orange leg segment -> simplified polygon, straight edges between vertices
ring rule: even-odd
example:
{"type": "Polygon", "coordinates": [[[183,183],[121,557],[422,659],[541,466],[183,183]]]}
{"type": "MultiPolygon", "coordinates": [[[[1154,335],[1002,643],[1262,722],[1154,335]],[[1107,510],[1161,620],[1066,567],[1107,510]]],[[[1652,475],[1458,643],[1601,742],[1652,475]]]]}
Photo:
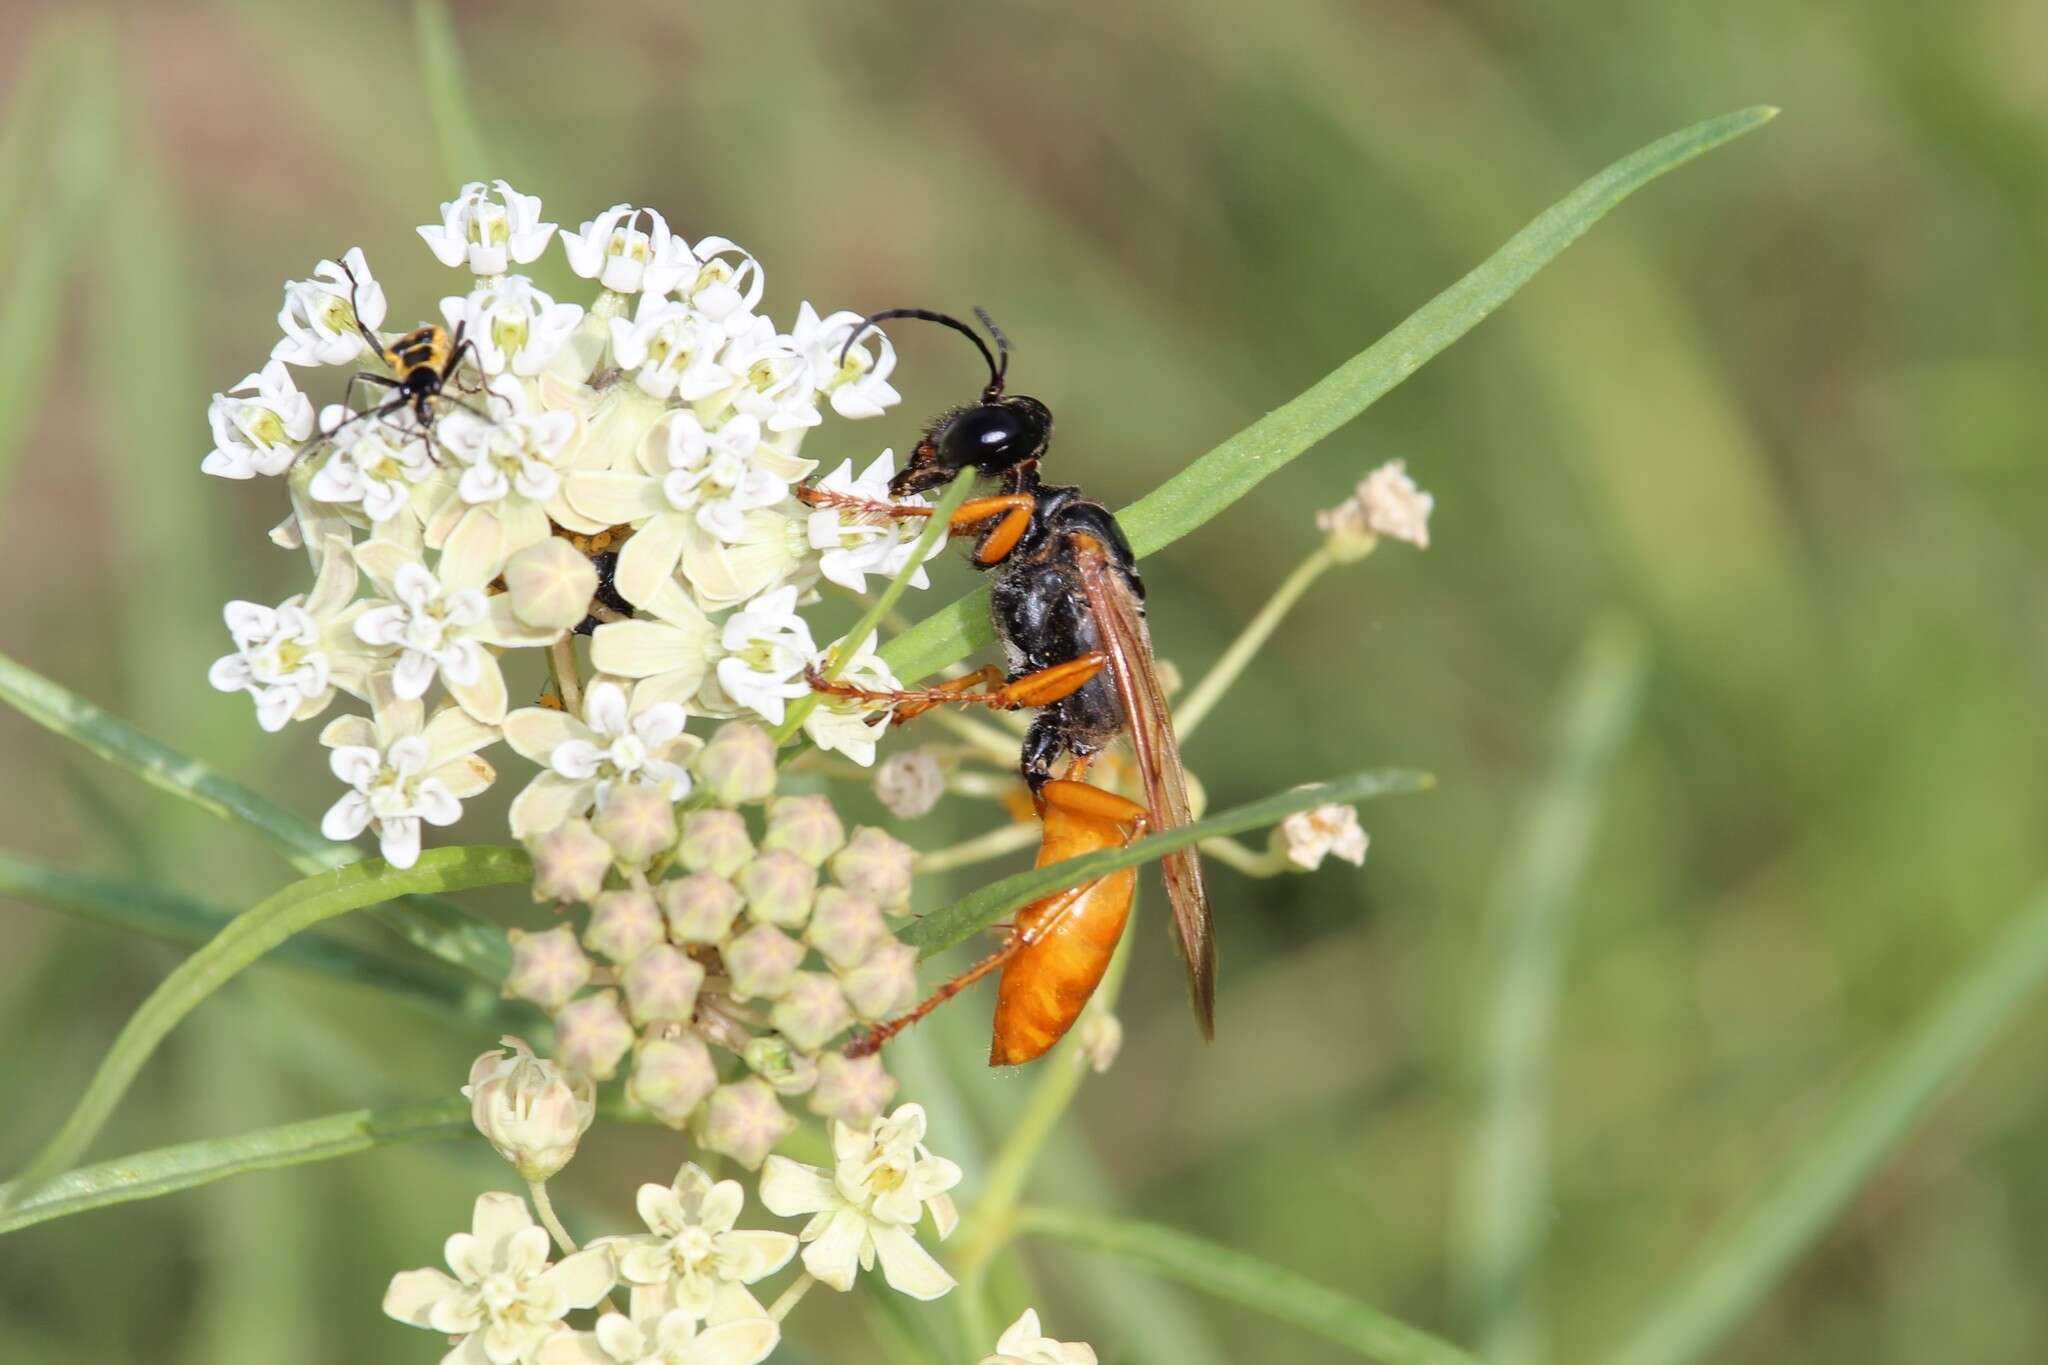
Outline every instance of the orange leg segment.
{"type": "Polygon", "coordinates": [[[895,707],[898,723],[940,704],[980,704],[999,710],[1032,709],[1052,704],[1080,690],[1107,666],[1108,654],[1096,651],[1004,683],[993,665],[968,676],[931,687],[891,691],[874,689],[828,679],[814,669],[807,675],[813,691],[858,700],[873,707],[895,707]],[[989,691],[974,693],[968,688],[985,684],[991,686],[989,691]]]}

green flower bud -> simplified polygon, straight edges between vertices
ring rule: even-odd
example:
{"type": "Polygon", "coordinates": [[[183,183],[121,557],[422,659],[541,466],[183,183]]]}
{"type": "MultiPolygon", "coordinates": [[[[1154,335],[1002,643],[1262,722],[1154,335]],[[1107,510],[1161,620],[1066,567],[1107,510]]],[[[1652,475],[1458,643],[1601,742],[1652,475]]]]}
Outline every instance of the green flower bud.
{"type": "Polygon", "coordinates": [[[624,967],[623,983],[634,1020],[638,1023],[687,1021],[693,1013],[698,992],[705,976],[705,968],[679,949],[664,943],[650,948],[624,967]]]}
{"type": "Polygon", "coordinates": [[[880,911],[871,900],[839,887],[826,887],[818,893],[805,934],[807,941],[816,948],[834,970],[850,969],[864,960],[873,949],[889,936],[880,911]]]}
{"type": "Polygon", "coordinates": [[[593,822],[594,831],[611,846],[618,861],[631,866],[643,867],[676,842],[677,829],[673,804],[663,790],[646,786],[615,784],[593,822]]]}
{"type": "Polygon", "coordinates": [[[917,1001],[918,995],[916,973],[917,951],[909,945],[892,939],[880,945],[858,966],[840,976],[840,984],[855,1013],[863,1020],[877,1021],[896,1015],[917,1001]]]}
{"type": "Polygon", "coordinates": [[[634,1041],[634,1031],[617,1004],[617,992],[607,989],[571,1002],[555,1015],[557,1062],[598,1080],[610,1079],[634,1041]]]}
{"type": "Polygon", "coordinates": [[[586,946],[619,964],[631,962],[664,937],[662,914],[650,893],[638,890],[615,890],[602,893],[595,898],[583,940],[586,946]]]}
{"type": "Polygon", "coordinates": [[[818,1061],[809,1054],[795,1050],[788,1039],[763,1034],[752,1039],[742,1048],[741,1057],[747,1066],[770,1085],[779,1095],[790,1096],[806,1093],[815,1085],[819,1074],[818,1061]]]}
{"type": "Polygon", "coordinates": [[[806,1104],[812,1113],[856,1127],[868,1125],[885,1110],[897,1091],[897,1083],[883,1068],[881,1057],[875,1054],[852,1060],[837,1052],[829,1052],[819,1058],[819,1076],[806,1104]]]}
{"type": "Polygon", "coordinates": [[[724,940],[744,904],[739,891],[723,878],[708,871],[700,872],[664,883],[657,892],[674,940],[686,944],[713,943],[724,940]]]}
{"type": "Polygon", "coordinates": [[[699,778],[722,805],[733,806],[765,800],[776,788],[776,752],[774,742],[764,729],[750,723],[733,721],[717,729],[693,765],[699,778]]]}
{"type": "Polygon", "coordinates": [[[773,1147],[796,1126],[794,1118],[784,1112],[771,1086],[757,1077],[718,1087],[708,1100],[700,1126],[700,1140],[706,1148],[731,1156],[747,1169],[758,1169],[773,1147]]]}
{"type": "Polygon", "coordinates": [[[734,939],[723,948],[722,954],[734,997],[743,1001],[751,998],[779,996],[788,986],[804,955],[805,949],[801,943],[769,925],[759,925],[734,939]]]}
{"type": "Polygon", "coordinates": [[[915,850],[878,829],[862,827],[855,830],[851,840],[831,861],[832,873],[842,886],[871,900],[887,913],[903,913],[908,909],[915,850]]]}
{"type": "Polygon", "coordinates": [[[577,943],[573,929],[565,924],[543,932],[531,933],[514,928],[506,934],[512,950],[512,963],[504,986],[505,994],[530,1001],[550,1013],[566,1004],[590,979],[593,965],[577,943]]]}
{"type": "Polygon", "coordinates": [[[844,827],[829,798],[821,794],[777,797],[768,805],[767,832],[761,844],[764,849],[789,851],[815,869],[846,843],[844,827]]]}
{"type": "Polygon", "coordinates": [[[583,820],[573,819],[526,842],[534,865],[533,894],[535,901],[588,901],[598,894],[613,863],[613,851],[583,820]]]}
{"type": "Polygon", "coordinates": [[[716,1087],[717,1077],[712,1057],[702,1038],[687,1032],[678,1037],[649,1039],[639,1047],[626,1093],[630,1101],[641,1106],[669,1125],[681,1127],[716,1087]]]}
{"type": "Polygon", "coordinates": [[[816,1051],[851,1024],[852,1018],[846,998],[839,985],[830,975],[814,972],[797,972],[771,1013],[771,1023],[796,1046],[805,1051],[816,1051]]]}
{"type": "Polygon", "coordinates": [[[514,617],[530,627],[571,629],[582,621],[598,588],[597,573],[591,561],[563,540],[551,537],[529,546],[510,557],[503,572],[514,617]]]}
{"type": "Polygon", "coordinates": [[[731,810],[701,810],[686,814],[678,847],[678,859],[683,867],[692,872],[709,872],[728,878],[754,856],[755,849],[742,816],[731,810]]]}
{"type": "Polygon", "coordinates": [[[746,899],[750,917],[758,923],[770,923],[789,928],[800,928],[808,917],[816,889],[817,875],[815,868],[794,853],[778,849],[764,852],[740,870],[733,882],[746,899]]]}

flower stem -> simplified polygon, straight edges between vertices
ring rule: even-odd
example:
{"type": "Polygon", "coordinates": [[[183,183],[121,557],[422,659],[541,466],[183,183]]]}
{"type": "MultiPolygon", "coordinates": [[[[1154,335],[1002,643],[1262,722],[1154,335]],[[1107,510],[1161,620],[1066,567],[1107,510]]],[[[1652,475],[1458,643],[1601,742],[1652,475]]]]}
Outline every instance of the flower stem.
{"type": "Polygon", "coordinates": [[[923,855],[919,858],[917,866],[920,873],[929,874],[982,862],[1026,847],[1039,838],[1039,829],[1034,823],[1021,822],[999,827],[989,832],[923,855]]]}
{"type": "Polygon", "coordinates": [[[768,1310],[769,1316],[780,1323],[817,1281],[810,1272],[804,1271],[780,1294],[768,1310]]]}
{"type": "Polygon", "coordinates": [[[1244,875],[1257,878],[1268,878],[1282,874],[1290,869],[1290,864],[1284,853],[1271,850],[1262,852],[1249,848],[1233,838],[1221,837],[1201,842],[1200,847],[1203,854],[1214,858],[1244,875]]]}
{"type": "Polygon", "coordinates": [[[573,716],[580,716],[583,710],[582,691],[574,653],[573,636],[565,631],[549,648],[547,657],[550,677],[566,712],[573,716]]]}
{"type": "Polygon", "coordinates": [[[1215,706],[1296,602],[1323,573],[1341,562],[1325,543],[1312,552],[1284,581],[1206,675],[1174,711],[1176,731],[1183,742],[1215,706]]]}
{"type": "Polygon", "coordinates": [[[579,1249],[577,1244],[560,1221],[554,1209],[544,1181],[529,1181],[529,1190],[541,1223],[550,1233],[563,1255],[575,1254],[579,1249]]]}

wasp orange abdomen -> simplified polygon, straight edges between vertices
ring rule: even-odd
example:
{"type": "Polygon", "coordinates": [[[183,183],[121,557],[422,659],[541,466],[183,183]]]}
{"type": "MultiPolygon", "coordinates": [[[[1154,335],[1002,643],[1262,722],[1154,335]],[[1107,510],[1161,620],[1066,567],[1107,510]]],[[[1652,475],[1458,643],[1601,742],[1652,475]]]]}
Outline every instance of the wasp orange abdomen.
{"type": "MultiPolygon", "coordinates": [[[[1002,967],[989,1064],[999,1066],[1023,1064],[1043,1055],[1071,1027],[1102,979],[1127,922],[1135,891],[1136,870],[1124,869],[1034,902],[1020,911],[1014,931],[1020,943],[1002,967]]],[[[1079,781],[1055,780],[1044,785],[1043,834],[1038,866],[1130,843],[1145,826],[1145,808],[1079,781]]]]}

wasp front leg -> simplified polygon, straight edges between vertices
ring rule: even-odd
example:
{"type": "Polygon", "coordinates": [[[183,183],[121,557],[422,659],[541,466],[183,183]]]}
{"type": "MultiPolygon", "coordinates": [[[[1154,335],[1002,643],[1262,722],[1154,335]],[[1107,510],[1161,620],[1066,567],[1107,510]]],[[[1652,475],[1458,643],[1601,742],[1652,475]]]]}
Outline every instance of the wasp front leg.
{"type": "Polygon", "coordinates": [[[828,679],[814,668],[806,673],[813,691],[858,701],[877,709],[894,708],[897,724],[941,704],[984,705],[997,710],[1035,709],[1048,706],[1080,690],[1107,666],[1108,654],[1099,651],[1007,681],[993,664],[965,677],[924,688],[890,690],[869,688],[828,679]],[[970,691],[975,686],[987,686],[988,691],[970,691]]]}
{"type": "MultiPolygon", "coordinates": [[[[983,564],[994,564],[1009,554],[1029,528],[1037,498],[1029,494],[1002,494],[968,500],[955,510],[948,522],[949,536],[975,534],[996,523],[974,557],[983,564]]],[[[925,506],[902,504],[814,487],[802,487],[796,490],[797,498],[812,507],[836,509],[879,519],[929,518],[935,509],[925,506]]]]}

